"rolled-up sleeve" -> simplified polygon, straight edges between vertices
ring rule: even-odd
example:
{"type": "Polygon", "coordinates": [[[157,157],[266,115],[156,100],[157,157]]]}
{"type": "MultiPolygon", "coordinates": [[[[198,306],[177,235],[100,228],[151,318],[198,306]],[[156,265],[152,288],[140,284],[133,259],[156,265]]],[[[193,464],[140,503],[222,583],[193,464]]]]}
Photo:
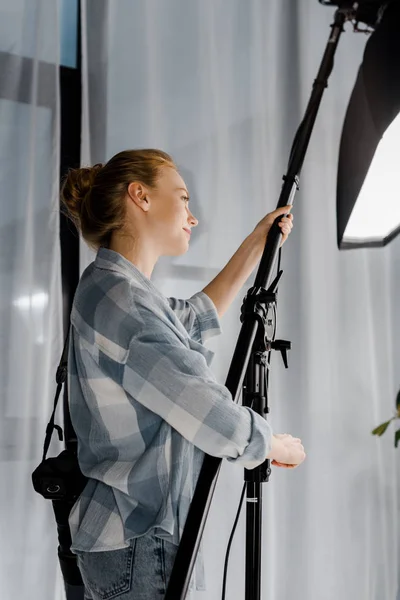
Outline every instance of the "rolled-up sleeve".
{"type": "Polygon", "coordinates": [[[146,327],[139,330],[130,343],[128,355],[123,374],[123,386],[128,395],[147,408],[160,416],[185,438],[207,454],[237,462],[247,469],[251,469],[264,462],[271,448],[272,431],[266,420],[248,408],[235,404],[228,389],[217,382],[203,355],[185,345],[164,322],[151,314],[151,310],[147,309],[146,327]]]}
{"type": "Polygon", "coordinates": [[[183,325],[192,339],[199,342],[203,343],[212,337],[219,335],[222,331],[218,314],[215,305],[205,292],[201,291],[186,300],[174,298],[168,298],[169,305],[183,325]]]}

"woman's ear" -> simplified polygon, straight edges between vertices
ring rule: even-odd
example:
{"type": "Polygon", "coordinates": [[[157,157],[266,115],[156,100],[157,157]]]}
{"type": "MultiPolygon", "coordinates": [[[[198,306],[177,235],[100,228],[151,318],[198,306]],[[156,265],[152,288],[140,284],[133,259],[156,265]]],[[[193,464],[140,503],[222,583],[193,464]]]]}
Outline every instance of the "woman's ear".
{"type": "Polygon", "coordinates": [[[128,195],[135,204],[144,211],[148,211],[150,205],[146,194],[147,190],[143,184],[137,182],[133,182],[128,185],[128,195]]]}

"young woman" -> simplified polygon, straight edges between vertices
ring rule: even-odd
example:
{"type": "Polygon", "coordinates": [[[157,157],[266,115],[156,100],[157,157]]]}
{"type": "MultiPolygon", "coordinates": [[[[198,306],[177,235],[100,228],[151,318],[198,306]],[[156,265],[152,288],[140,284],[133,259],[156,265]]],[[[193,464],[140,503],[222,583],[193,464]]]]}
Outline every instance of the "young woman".
{"type": "MultiPolygon", "coordinates": [[[[64,181],[61,195],[64,205],[85,239],[97,252],[96,258],[83,273],[76,291],[71,316],[72,327],[69,360],[69,392],[71,417],[78,439],[79,463],[89,482],[70,514],[72,550],[77,554],[88,600],[155,600],[163,598],[205,452],[235,462],[242,468],[253,469],[269,457],[276,466],[296,467],[305,459],[305,452],[300,440],[289,435],[273,435],[268,423],[250,409],[234,403],[226,387],[217,382],[210,368],[212,354],[202,343],[220,332],[219,321],[260,259],[268,232],[276,217],[288,212],[288,206],[267,215],[254,229],[219,275],[201,291],[185,301],[163,296],[150,280],[156,262],[161,255],[180,255],[188,250],[191,230],[198,222],[189,209],[189,194],[173,160],[164,152],[148,149],[122,151],[104,165],[71,170],[64,181]]],[[[284,242],[293,226],[290,215],[280,221],[284,242]]],[[[199,560],[193,580],[200,590],[204,584],[199,560]]]]}

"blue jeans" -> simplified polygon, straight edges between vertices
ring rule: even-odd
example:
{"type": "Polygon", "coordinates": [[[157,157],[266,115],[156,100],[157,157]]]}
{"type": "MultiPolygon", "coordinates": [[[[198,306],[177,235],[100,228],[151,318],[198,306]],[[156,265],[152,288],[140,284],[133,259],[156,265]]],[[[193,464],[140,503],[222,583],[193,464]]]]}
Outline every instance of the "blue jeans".
{"type": "Polygon", "coordinates": [[[100,552],[79,553],[77,559],[85,587],[85,600],[160,600],[164,598],[178,546],[149,534],[132,540],[129,547],[117,550],[100,552]]]}

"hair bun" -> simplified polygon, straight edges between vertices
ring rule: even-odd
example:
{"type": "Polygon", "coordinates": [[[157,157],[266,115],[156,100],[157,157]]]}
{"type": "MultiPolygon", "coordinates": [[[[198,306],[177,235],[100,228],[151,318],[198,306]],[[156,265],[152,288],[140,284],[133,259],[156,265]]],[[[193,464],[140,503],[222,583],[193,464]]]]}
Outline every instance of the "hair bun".
{"type": "Polygon", "coordinates": [[[99,172],[103,167],[102,163],[98,163],[91,167],[85,167],[69,170],[64,180],[61,191],[61,199],[67,209],[69,214],[76,223],[79,223],[82,207],[85,200],[86,200],[94,185],[96,177],[99,172]]]}

